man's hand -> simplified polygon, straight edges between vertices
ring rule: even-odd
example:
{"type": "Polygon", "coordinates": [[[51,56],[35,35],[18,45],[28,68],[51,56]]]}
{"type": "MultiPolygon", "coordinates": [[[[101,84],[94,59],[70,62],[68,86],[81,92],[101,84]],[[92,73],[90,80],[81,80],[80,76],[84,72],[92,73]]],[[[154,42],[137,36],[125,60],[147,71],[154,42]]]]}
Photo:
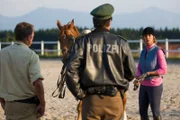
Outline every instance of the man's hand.
{"type": "Polygon", "coordinates": [[[135,79],[133,83],[134,85],[134,86],[133,90],[136,91],[140,85],[140,81],[136,79],[135,79]]]}
{"type": "Polygon", "coordinates": [[[36,109],[36,112],[39,113],[40,117],[42,117],[44,115],[45,111],[45,105],[43,105],[39,104],[36,109]]]}
{"type": "Polygon", "coordinates": [[[37,79],[33,84],[35,88],[36,94],[38,98],[40,103],[37,107],[36,111],[40,114],[40,118],[41,117],[44,115],[45,109],[45,102],[44,93],[44,89],[43,84],[41,79],[37,79]]]}
{"type": "Polygon", "coordinates": [[[1,107],[2,107],[4,111],[5,108],[5,100],[2,98],[0,98],[1,107]]]}
{"type": "Polygon", "coordinates": [[[1,103],[1,106],[4,111],[5,108],[5,103],[1,103]]]}
{"type": "Polygon", "coordinates": [[[140,84],[140,81],[136,79],[133,81],[133,84],[138,84],[136,85],[140,84]]]}

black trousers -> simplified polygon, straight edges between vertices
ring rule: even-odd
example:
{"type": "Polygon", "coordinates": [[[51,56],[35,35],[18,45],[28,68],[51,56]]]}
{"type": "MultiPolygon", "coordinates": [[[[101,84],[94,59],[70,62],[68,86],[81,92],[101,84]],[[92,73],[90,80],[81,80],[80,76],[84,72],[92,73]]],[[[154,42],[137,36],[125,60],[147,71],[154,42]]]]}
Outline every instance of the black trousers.
{"type": "Polygon", "coordinates": [[[139,93],[139,108],[140,116],[144,119],[148,119],[148,109],[149,105],[150,105],[152,113],[154,118],[157,117],[161,116],[160,115],[160,105],[163,88],[163,86],[161,83],[161,85],[156,87],[150,86],[145,86],[141,85],[139,93]]]}

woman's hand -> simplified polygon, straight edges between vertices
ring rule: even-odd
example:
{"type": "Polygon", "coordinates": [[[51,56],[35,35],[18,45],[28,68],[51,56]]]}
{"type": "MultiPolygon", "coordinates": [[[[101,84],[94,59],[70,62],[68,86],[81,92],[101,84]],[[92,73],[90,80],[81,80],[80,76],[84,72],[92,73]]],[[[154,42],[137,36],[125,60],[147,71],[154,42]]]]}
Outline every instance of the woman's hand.
{"type": "Polygon", "coordinates": [[[150,74],[147,73],[146,73],[142,74],[142,75],[138,77],[138,80],[142,81],[150,74]]]}

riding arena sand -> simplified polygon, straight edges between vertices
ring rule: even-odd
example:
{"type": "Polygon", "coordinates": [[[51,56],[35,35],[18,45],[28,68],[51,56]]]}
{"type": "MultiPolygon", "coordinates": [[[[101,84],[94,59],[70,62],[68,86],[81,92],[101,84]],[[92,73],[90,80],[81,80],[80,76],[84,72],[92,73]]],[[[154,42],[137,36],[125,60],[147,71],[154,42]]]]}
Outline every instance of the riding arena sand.
{"type": "MultiPolygon", "coordinates": [[[[63,64],[62,63],[61,59],[41,59],[40,61],[42,74],[45,79],[43,82],[45,91],[46,108],[45,115],[40,119],[43,120],[76,120],[77,118],[77,113],[76,109],[78,102],[72,95],[69,91],[70,90],[66,89],[66,94],[64,99],[60,99],[56,97],[52,97],[52,93],[55,89],[56,87],[57,79],[61,70],[63,64]]],[[[161,101],[161,115],[163,120],[180,120],[180,61],[176,60],[176,61],[169,60],[167,61],[168,65],[168,70],[167,74],[163,76],[163,93],[161,101]]],[[[133,81],[132,83],[131,81],[129,90],[127,92],[127,104],[126,109],[128,117],[128,120],[140,120],[138,109],[138,89],[137,91],[133,91],[133,81]]],[[[5,120],[4,112],[0,106],[0,120],[5,120]]],[[[149,109],[148,113],[149,111],[150,120],[153,120],[151,110],[149,109]]],[[[136,63],[137,65],[137,60],[136,63]]]]}

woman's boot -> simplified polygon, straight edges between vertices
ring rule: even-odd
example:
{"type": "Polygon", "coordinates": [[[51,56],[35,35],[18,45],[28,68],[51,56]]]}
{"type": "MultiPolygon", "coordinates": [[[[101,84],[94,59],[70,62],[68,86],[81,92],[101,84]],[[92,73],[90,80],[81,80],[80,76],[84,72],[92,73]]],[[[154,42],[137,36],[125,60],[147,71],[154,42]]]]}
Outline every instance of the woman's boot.
{"type": "Polygon", "coordinates": [[[149,117],[144,118],[142,117],[141,116],[141,120],[149,120],[149,117]]]}
{"type": "Polygon", "coordinates": [[[159,117],[153,117],[153,120],[162,120],[161,117],[162,116],[157,116],[159,117]]]}

